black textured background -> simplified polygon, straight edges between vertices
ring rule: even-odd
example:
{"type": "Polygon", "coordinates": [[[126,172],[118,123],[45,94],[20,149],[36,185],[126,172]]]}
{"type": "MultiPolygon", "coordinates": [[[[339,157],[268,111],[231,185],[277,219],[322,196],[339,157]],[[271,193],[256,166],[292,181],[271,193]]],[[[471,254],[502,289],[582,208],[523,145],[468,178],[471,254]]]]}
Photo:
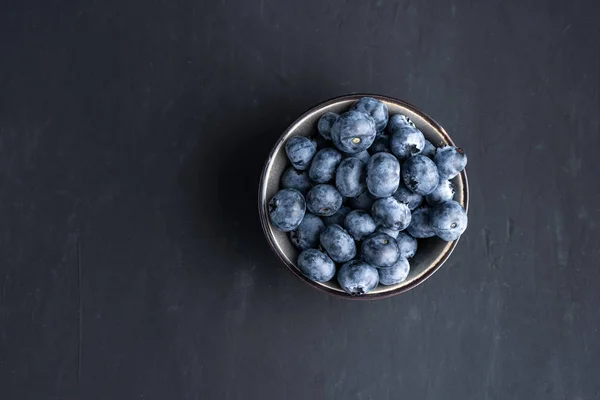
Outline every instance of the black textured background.
{"type": "Polygon", "coordinates": [[[0,4],[0,399],[475,399],[600,400],[600,253],[599,238],[600,198],[599,163],[600,7],[597,1],[330,1],[54,0],[6,1],[0,4]],[[373,92],[408,100],[435,118],[468,153],[471,191],[470,227],[448,263],[420,288],[399,297],[373,302],[346,302],[312,290],[293,277],[269,250],[257,220],[256,195],[259,172],[273,142],[295,117],[321,100],[352,92],[373,92]]]}

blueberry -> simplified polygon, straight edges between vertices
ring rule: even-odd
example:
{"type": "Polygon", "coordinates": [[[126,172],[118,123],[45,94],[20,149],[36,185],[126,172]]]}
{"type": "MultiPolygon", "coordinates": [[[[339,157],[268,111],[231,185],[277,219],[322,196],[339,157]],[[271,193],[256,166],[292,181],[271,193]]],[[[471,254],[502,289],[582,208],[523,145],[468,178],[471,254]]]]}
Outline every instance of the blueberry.
{"type": "Polygon", "coordinates": [[[381,133],[377,135],[373,143],[369,149],[372,155],[381,152],[391,152],[390,147],[390,137],[386,134],[381,133]]]}
{"type": "Polygon", "coordinates": [[[354,260],[342,265],[337,274],[337,279],[340,286],[345,292],[355,296],[359,296],[367,293],[376,288],[379,282],[379,275],[376,268],[360,260],[354,260]]]}
{"type": "Polygon", "coordinates": [[[410,210],[406,204],[399,202],[395,197],[389,196],[391,197],[382,198],[375,201],[372,206],[371,213],[377,224],[385,226],[391,229],[402,231],[410,224],[411,216],[410,210]]]}
{"type": "Polygon", "coordinates": [[[435,190],[426,196],[425,197],[428,203],[432,205],[443,202],[448,201],[453,199],[455,191],[455,187],[450,181],[446,180],[441,180],[435,190]]]}
{"type": "Polygon", "coordinates": [[[318,151],[314,157],[309,169],[309,178],[318,183],[327,183],[333,179],[336,169],[342,159],[341,153],[332,148],[326,148],[318,151]]]}
{"type": "Polygon", "coordinates": [[[362,244],[361,253],[364,260],[371,265],[377,267],[390,267],[398,260],[400,253],[396,242],[394,238],[384,233],[374,233],[365,239],[362,244]]]}
{"type": "Polygon", "coordinates": [[[452,200],[446,202],[437,204],[431,208],[429,219],[430,224],[435,234],[443,240],[448,241],[457,240],[460,236],[467,228],[468,220],[467,214],[463,208],[458,202],[452,200]]]}
{"type": "Polygon", "coordinates": [[[400,232],[400,231],[388,228],[382,225],[379,225],[375,231],[375,232],[384,233],[394,238],[397,238],[400,232]]]}
{"type": "Polygon", "coordinates": [[[377,197],[387,197],[392,195],[398,189],[400,178],[400,166],[398,160],[392,155],[388,153],[378,153],[373,155],[369,161],[367,168],[367,179],[366,177],[367,186],[371,194],[377,197]]]}
{"type": "Polygon", "coordinates": [[[334,186],[324,184],[318,184],[308,191],[306,198],[306,204],[309,211],[319,216],[330,216],[335,214],[341,206],[343,200],[341,195],[334,186]]]}
{"type": "Polygon", "coordinates": [[[339,165],[336,172],[336,186],[340,193],[345,197],[355,197],[362,193],[366,188],[366,165],[357,158],[350,157],[343,160],[339,165]]]}
{"type": "Polygon", "coordinates": [[[300,225],[305,214],[306,208],[306,203],[304,198],[301,193],[293,189],[282,189],[272,197],[268,204],[268,210],[271,223],[280,231],[287,232],[294,230],[300,225]]]}
{"type": "Polygon", "coordinates": [[[369,191],[365,191],[356,197],[348,199],[348,204],[351,208],[356,209],[366,210],[370,210],[375,199],[369,191]]]}
{"type": "Polygon", "coordinates": [[[286,152],[289,159],[294,167],[299,170],[306,170],[309,166],[311,161],[317,150],[317,146],[315,142],[306,137],[300,136],[294,136],[287,140],[285,147],[286,152]]]}
{"type": "Polygon", "coordinates": [[[421,131],[415,128],[409,126],[405,126],[399,128],[391,134],[390,141],[390,147],[391,151],[398,159],[403,160],[421,152],[425,145],[425,139],[421,131]]]}
{"type": "Polygon", "coordinates": [[[320,241],[323,248],[334,261],[339,263],[346,262],[352,259],[356,256],[356,246],[353,238],[341,227],[337,225],[329,225],[321,232],[320,241]]]}
{"type": "Polygon", "coordinates": [[[338,114],[331,112],[327,112],[318,120],[317,128],[321,136],[327,140],[331,140],[331,129],[333,125],[339,116],[338,114]]]}
{"type": "Polygon", "coordinates": [[[314,249],[307,249],[300,253],[297,264],[301,272],[308,278],[317,282],[326,282],[332,279],[335,275],[336,270],[335,265],[331,258],[322,251],[314,249]]]}
{"type": "Polygon", "coordinates": [[[396,239],[400,254],[400,258],[408,259],[413,257],[416,253],[417,249],[417,240],[406,232],[399,232],[399,233],[396,239]]]}
{"type": "Polygon", "coordinates": [[[433,159],[439,171],[440,177],[443,179],[452,179],[464,169],[467,163],[467,157],[462,149],[451,146],[446,146],[438,149],[433,159]]]}
{"type": "Polygon", "coordinates": [[[379,277],[379,282],[383,285],[392,285],[397,284],[403,282],[407,278],[409,274],[410,268],[409,262],[403,258],[399,258],[397,262],[392,266],[388,268],[382,268],[378,269],[379,277]]]}
{"type": "Polygon", "coordinates": [[[293,244],[300,249],[304,250],[311,248],[317,248],[320,242],[320,234],[325,227],[325,225],[319,217],[309,212],[307,212],[299,226],[294,231],[290,232],[290,237],[293,244]]]}
{"type": "Polygon", "coordinates": [[[363,97],[356,102],[350,109],[353,110],[365,113],[370,116],[374,119],[377,131],[382,131],[386,126],[388,122],[388,108],[386,104],[374,98],[370,97],[363,97]]]}
{"type": "Polygon", "coordinates": [[[393,195],[396,199],[402,203],[406,204],[411,211],[418,207],[423,202],[423,196],[415,193],[406,187],[402,181],[401,181],[398,189],[393,195]]]}
{"type": "Polygon", "coordinates": [[[387,127],[387,131],[391,134],[399,130],[399,129],[408,127],[412,128],[416,128],[415,124],[407,116],[400,114],[395,114],[390,117],[387,127]]]}
{"type": "Polygon", "coordinates": [[[357,158],[362,161],[366,165],[367,164],[369,160],[371,155],[370,154],[367,150],[365,150],[358,153],[351,155],[356,158],[357,158]]]}
{"type": "Polygon", "coordinates": [[[354,111],[350,111],[340,115],[334,124],[331,130],[332,141],[338,149],[346,153],[352,154],[360,152],[369,148],[375,139],[376,133],[375,121],[369,116],[361,112],[354,111]]]}
{"type": "Polygon", "coordinates": [[[435,233],[429,223],[430,209],[428,206],[423,206],[418,208],[412,212],[411,223],[406,230],[410,235],[416,238],[427,238],[435,236],[435,233]]]}
{"type": "Polygon", "coordinates": [[[421,155],[417,155],[406,160],[402,166],[402,175],[403,181],[407,188],[416,193],[424,196],[434,191],[439,182],[439,176],[437,167],[431,159],[421,155]]]}
{"type": "Polygon", "coordinates": [[[282,188],[291,189],[297,190],[304,195],[308,192],[312,185],[309,177],[307,171],[299,171],[292,167],[289,167],[282,175],[281,180],[281,184],[282,188]]]}
{"type": "Polygon", "coordinates": [[[344,222],[344,226],[347,231],[356,241],[360,241],[365,237],[373,233],[377,227],[372,217],[367,212],[360,210],[354,210],[349,213],[346,217],[344,222]]]}
{"type": "Polygon", "coordinates": [[[342,206],[338,210],[334,215],[322,217],[322,219],[326,226],[333,225],[338,225],[342,226],[344,225],[344,221],[346,216],[351,210],[350,208],[342,206]]]}
{"type": "Polygon", "coordinates": [[[430,158],[433,158],[436,152],[436,148],[435,147],[430,141],[426,140],[423,148],[420,154],[426,156],[430,158]]]}

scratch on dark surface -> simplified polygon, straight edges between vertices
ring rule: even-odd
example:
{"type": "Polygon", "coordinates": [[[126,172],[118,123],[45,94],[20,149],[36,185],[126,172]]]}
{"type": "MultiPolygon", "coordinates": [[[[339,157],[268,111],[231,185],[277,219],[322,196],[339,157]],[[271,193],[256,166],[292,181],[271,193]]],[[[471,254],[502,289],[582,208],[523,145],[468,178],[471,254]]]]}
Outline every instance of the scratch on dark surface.
{"type": "Polygon", "coordinates": [[[368,59],[368,81],[371,82],[372,82],[373,74],[373,64],[371,55],[369,52],[368,59]]]}
{"type": "Polygon", "coordinates": [[[399,17],[400,17],[400,4],[398,3],[396,3],[394,12],[394,16],[393,21],[396,22],[397,22],[399,17]]]}
{"type": "Polygon", "coordinates": [[[77,246],[78,277],[79,308],[78,335],[78,358],[77,362],[78,380],[79,381],[81,374],[82,348],[82,322],[83,318],[82,285],[82,271],[81,252],[80,229],[79,218],[77,215],[77,226],[76,230],[77,246]]]}
{"type": "Polygon", "coordinates": [[[492,251],[492,242],[490,237],[490,233],[488,229],[484,228],[482,231],[482,235],[483,235],[486,253],[486,255],[489,261],[492,251]]]}
{"type": "Polygon", "coordinates": [[[495,284],[490,292],[488,307],[489,314],[492,320],[491,332],[492,336],[488,367],[484,384],[485,395],[484,398],[486,399],[490,398],[490,390],[493,389],[493,385],[495,381],[497,369],[497,360],[499,353],[499,345],[501,340],[501,336],[499,320],[502,309],[503,300],[502,295],[498,286],[495,284]]]}
{"type": "Polygon", "coordinates": [[[571,28],[572,24],[568,23],[570,24],[568,24],[562,29],[561,34],[564,34],[571,28]]]}
{"type": "Polygon", "coordinates": [[[2,288],[2,299],[4,299],[6,294],[6,286],[9,279],[10,273],[7,273],[4,280],[2,288]]]}
{"type": "Polygon", "coordinates": [[[582,161],[576,152],[572,145],[570,149],[570,154],[567,160],[563,169],[573,177],[577,177],[581,169],[582,165],[582,161]]]}
{"type": "Polygon", "coordinates": [[[241,323],[246,315],[248,297],[250,294],[255,284],[252,272],[255,268],[253,267],[249,270],[243,269],[236,272],[234,280],[234,297],[237,305],[234,314],[234,319],[236,323],[241,323]]]}
{"type": "Polygon", "coordinates": [[[514,223],[513,219],[509,217],[508,219],[507,217],[506,236],[506,241],[508,244],[511,240],[512,236],[514,233],[514,223]]]}
{"type": "Polygon", "coordinates": [[[565,238],[563,234],[564,230],[562,215],[557,210],[554,215],[555,229],[556,250],[556,254],[558,263],[560,267],[566,267],[568,262],[569,252],[567,243],[565,238]]]}

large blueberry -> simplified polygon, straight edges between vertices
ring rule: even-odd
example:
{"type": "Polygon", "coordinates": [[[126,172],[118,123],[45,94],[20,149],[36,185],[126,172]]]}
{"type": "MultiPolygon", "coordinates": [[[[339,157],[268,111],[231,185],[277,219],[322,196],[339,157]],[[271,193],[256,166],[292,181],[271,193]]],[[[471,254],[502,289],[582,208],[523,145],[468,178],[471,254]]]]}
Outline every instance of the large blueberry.
{"type": "Polygon", "coordinates": [[[398,160],[391,154],[382,152],[373,155],[369,161],[367,168],[367,176],[366,180],[368,189],[370,193],[377,197],[387,197],[392,195],[398,188],[400,180],[400,166],[398,160]]]}
{"type": "Polygon", "coordinates": [[[339,165],[336,171],[336,176],[335,178],[336,186],[340,193],[345,197],[355,197],[362,193],[366,188],[366,165],[357,158],[350,157],[343,160],[339,165]]]}
{"type": "Polygon", "coordinates": [[[401,181],[398,189],[393,195],[396,199],[402,203],[406,204],[411,211],[418,207],[423,202],[423,196],[413,192],[405,186],[403,182],[401,181]]]}
{"type": "Polygon", "coordinates": [[[404,160],[412,156],[421,152],[425,145],[425,139],[421,131],[416,128],[407,125],[399,128],[391,134],[390,145],[391,152],[400,160],[404,160]]]}
{"type": "Polygon", "coordinates": [[[375,199],[372,194],[368,191],[363,191],[359,196],[348,199],[348,205],[353,209],[370,210],[373,203],[375,199]]]}
{"type": "Polygon", "coordinates": [[[369,149],[369,150],[371,154],[375,154],[381,152],[391,152],[390,147],[390,137],[386,134],[381,133],[383,134],[378,134],[375,139],[374,142],[369,149]]]}
{"type": "Polygon", "coordinates": [[[386,104],[374,98],[370,97],[363,97],[353,104],[351,110],[359,111],[365,113],[370,116],[374,119],[377,131],[381,131],[384,130],[388,122],[388,108],[386,104]]]}
{"type": "Polygon", "coordinates": [[[425,197],[428,203],[431,205],[451,200],[453,199],[455,191],[455,187],[450,181],[446,180],[441,180],[435,190],[426,196],[425,197]]]}
{"type": "Polygon", "coordinates": [[[417,240],[409,234],[405,232],[399,232],[398,237],[397,235],[396,240],[399,250],[400,254],[400,258],[404,258],[408,259],[413,257],[416,253],[417,249],[417,240]]]}
{"type": "Polygon", "coordinates": [[[337,279],[340,286],[345,292],[355,296],[359,296],[367,293],[376,288],[379,282],[379,275],[376,268],[361,260],[354,260],[342,265],[337,274],[337,279]]]}
{"type": "Polygon", "coordinates": [[[333,125],[339,116],[338,114],[331,112],[327,112],[318,120],[317,128],[321,136],[327,140],[331,140],[331,129],[333,125]]]}
{"type": "Polygon", "coordinates": [[[347,231],[346,231],[341,227],[337,225],[329,225],[321,232],[320,241],[323,248],[334,261],[339,263],[346,262],[352,259],[356,256],[356,246],[354,240],[347,231]]]}
{"type": "Polygon", "coordinates": [[[402,176],[404,184],[411,190],[416,193],[424,196],[434,191],[439,182],[439,176],[437,167],[431,159],[421,155],[417,155],[406,160],[402,166],[402,176]]]}
{"type": "Polygon", "coordinates": [[[299,226],[294,231],[290,232],[290,237],[293,244],[300,249],[317,248],[320,242],[320,234],[325,227],[325,225],[319,217],[309,212],[307,212],[299,226]]]}
{"type": "Polygon", "coordinates": [[[377,227],[372,217],[367,212],[360,210],[354,210],[349,213],[346,217],[344,222],[344,226],[347,231],[356,241],[360,241],[360,240],[374,232],[377,227]]]}
{"type": "Polygon", "coordinates": [[[282,188],[291,189],[297,190],[304,195],[308,192],[312,185],[307,171],[299,171],[292,167],[290,167],[283,172],[281,179],[281,184],[282,188]]]}
{"type": "Polygon", "coordinates": [[[384,233],[376,232],[363,241],[361,249],[361,254],[364,260],[374,267],[390,267],[398,260],[400,253],[396,242],[394,238],[384,233]]]}
{"type": "Polygon", "coordinates": [[[435,234],[443,240],[448,241],[457,240],[467,228],[468,218],[464,208],[457,202],[453,200],[437,204],[431,208],[429,219],[430,224],[435,234]]]}
{"type": "Polygon", "coordinates": [[[282,189],[272,197],[268,204],[268,209],[270,220],[273,226],[279,230],[284,232],[288,232],[297,228],[301,223],[306,211],[306,203],[304,198],[301,193],[293,189],[282,189]]]}
{"type": "Polygon", "coordinates": [[[341,195],[335,187],[325,184],[318,184],[308,191],[306,198],[306,203],[308,210],[319,216],[329,216],[334,215],[341,206],[343,199],[341,195]]]}
{"type": "Polygon", "coordinates": [[[433,158],[436,152],[436,148],[430,141],[426,140],[423,148],[420,154],[426,156],[430,158],[433,158]]]}
{"type": "Polygon", "coordinates": [[[342,159],[342,156],[340,152],[332,148],[326,148],[318,151],[314,157],[309,169],[309,176],[314,182],[321,183],[326,183],[332,180],[335,174],[336,169],[342,159]]]}
{"type": "Polygon", "coordinates": [[[410,119],[410,118],[404,115],[400,114],[393,114],[389,119],[387,127],[387,131],[391,134],[397,131],[402,128],[410,127],[412,128],[416,128],[415,124],[410,119]]]}
{"type": "Polygon", "coordinates": [[[375,121],[368,115],[364,113],[356,111],[350,111],[340,115],[334,124],[331,130],[331,137],[333,142],[338,149],[344,152],[352,154],[360,152],[369,148],[375,139],[376,133],[375,121]]]}
{"type": "Polygon", "coordinates": [[[310,279],[317,282],[326,282],[332,279],[335,275],[336,270],[334,263],[328,255],[323,252],[316,249],[308,249],[299,254],[298,261],[298,267],[303,274],[310,279]]]}
{"type": "Polygon", "coordinates": [[[438,149],[433,159],[439,171],[440,177],[443,179],[452,179],[464,169],[467,163],[467,157],[462,149],[451,146],[446,146],[438,149]]]}
{"type": "Polygon", "coordinates": [[[336,212],[336,213],[330,216],[326,216],[322,218],[322,219],[326,226],[333,225],[338,225],[342,226],[344,225],[344,221],[346,216],[351,210],[350,208],[342,206],[336,212]]]}
{"type": "Polygon", "coordinates": [[[410,270],[410,266],[408,261],[403,258],[399,258],[395,264],[388,268],[382,268],[378,269],[379,277],[379,282],[383,285],[392,285],[400,283],[404,281],[408,277],[410,270]]]}
{"type": "Polygon", "coordinates": [[[306,170],[309,166],[312,159],[317,151],[317,143],[306,137],[300,136],[294,136],[287,140],[285,147],[286,153],[294,168],[301,170],[306,170]]]}
{"type": "Polygon", "coordinates": [[[385,226],[391,229],[400,231],[405,229],[410,224],[411,216],[411,212],[407,205],[398,201],[395,197],[389,196],[391,197],[382,198],[377,200],[373,203],[371,211],[373,218],[377,224],[385,226]]]}
{"type": "Polygon", "coordinates": [[[429,222],[430,211],[430,207],[426,206],[423,206],[416,209],[412,212],[411,220],[410,224],[406,230],[410,235],[416,238],[427,238],[435,236],[435,233],[432,228],[429,222]]]}

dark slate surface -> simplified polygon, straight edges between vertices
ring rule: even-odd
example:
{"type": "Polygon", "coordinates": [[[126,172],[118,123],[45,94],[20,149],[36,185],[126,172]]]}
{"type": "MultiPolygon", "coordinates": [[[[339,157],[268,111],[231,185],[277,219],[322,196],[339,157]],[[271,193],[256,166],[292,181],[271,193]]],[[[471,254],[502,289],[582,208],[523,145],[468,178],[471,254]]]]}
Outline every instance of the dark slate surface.
{"type": "Polygon", "coordinates": [[[600,8],[595,1],[299,1],[295,2],[251,1],[3,1],[0,16],[0,399],[15,399],[545,399],[598,400],[600,360],[599,163],[600,8]],[[401,297],[366,303],[341,301],[305,287],[278,262],[263,238],[256,212],[256,188],[260,169],[272,143],[296,116],[319,101],[349,92],[375,92],[408,100],[436,118],[470,154],[471,225],[448,264],[421,287],[401,297]]]}

